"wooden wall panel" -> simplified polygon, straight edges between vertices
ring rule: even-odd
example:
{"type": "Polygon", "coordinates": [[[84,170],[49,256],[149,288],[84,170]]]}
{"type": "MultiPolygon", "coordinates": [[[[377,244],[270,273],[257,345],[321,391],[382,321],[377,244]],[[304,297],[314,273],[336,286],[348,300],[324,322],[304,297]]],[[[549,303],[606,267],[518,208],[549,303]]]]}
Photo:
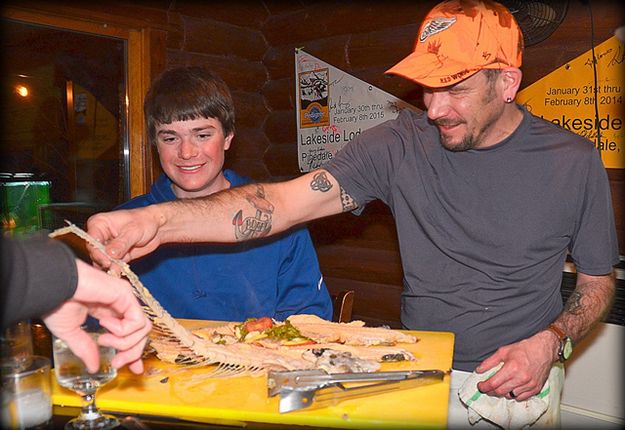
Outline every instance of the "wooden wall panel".
{"type": "Polygon", "coordinates": [[[264,125],[264,131],[270,143],[265,155],[265,159],[269,171],[274,175],[281,178],[298,176],[300,174],[297,157],[298,153],[296,132],[295,113],[293,110],[275,110],[269,114],[264,125]]]}
{"type": "Polygon", "coordinates": [[[275,110],[267,116],[264,126],[264,131],[272,145],[277,145],[288,144],[294,147],[297,155],[296,139],[296,113],[292,110],[275,110]]]}
{"type": "Polygon", "coordinates": [[[265,134],[258,128],[241,126],[237,125],[235,132],[235,137],[228,152],[229,157],[235,159],[250,159],[261,160],[269,145],[269,142],[265,134]]]}
{"type": "MultiPolygon", "coordinates": [[[[255,91],[254,92],[237,90],[231,90],[233,101],[235,106],[236,124],[238,126],[254,128],[261,130],[269,111],[266,106],[264,99],[260,93],[255,91]]],[[[226,81],[226,76],[222,78],[226,81]]]]}
{"type": "Polygon", "coordinates": [[[138,28],[167,29],[167,0],[157,0],[140,4],[132,1],[114,0],[103,2],[70,2],[62,0],[8,0],[3,2],[4,7],[15,7],[26,10],[45,12],[51,16],[66,17],[89,20],[95,23],[107,22],[113,23],[117,26],[123,26],[131,28],[138,28]]]}
{"type": "Polygon", "coordinates": [[[304,7],[309,4],[309,0],[292,0],[288,1],[280,0],[264,0],[262,2],[268,11],[270,15],[277,15],[284,14],[290,12],[296,12],[304,7]]]}
{"type": "Polygon", "coordinates": [[[228,57],[216,55],[192,53],[168,49],[167,55],[168,61],[168,67],[199,65],[209,67],[219,74],[228,85],[233,92],[238,90],[242,91],[246,91],[252,94],[258,94],[266,79],[266,70],[261,62],[251,61],[238,57],[228,57]]]}
{"type": "Polygon", "coordinates": [[[398,246],[396,232],[393,217],[388,207],[380,201],[373,201],[368,205],[360,216],[349,213],[344,213],[325,219],[312,221],[309,225],[317,244],[321,246],[341,244],[349,246],[358,245],[365,248],[383,249],[398,252],[398,246]]]}
{"type": "Polygon", "coordinates": [[[384,65],[389,68],[395,64],[400,60],[412,52],[415,38],[419,28],[419,24],[412,24],[397,27],[393,27],[365,33],[355,34],[351,36],[347,50],[346,57],[350,67],[354,69],[360,69],[384,65]]]}
{"type": "Polygon", "coordinates": [[[341,2],[311,1],[308,6],[298,11],[271,15],[263,26],[263,33],[271,46],[299,43],[323,39],[338,35],[363,33],[420,22],[422,18],[436,1],[404,1],[386,2],[364,1],[341,2]]]}
{"type": "Polygon", "coordinates": [[[348,35],[340,35],[316,41],[308,41],[307,43],[282,45],[278,46],[271,46],[268,50],[263,60],[269,74],[269,79],[271,80],[294,76],[294,54],[296,48],[302,48],[307,52],[311,53],[315,52],[320,53],[325,61],[340,69],[347,69],[349,66],[345,53],[345,48],[349,41],[348,35]]]}
{"type": "Polygon", "coordinates": [[[190,52],[205,53],[215,55],[232,56],[239,57],[254,61],[261,61],[266,51],[268,46],[264,38],[258,31],[217,21],[210,19],[185,16],[182,18],[186,37],[181,49],[190,52]]]}
{"type": "Polygon", "coordinates": [[[226,158],[225,167],[232,169],[243,176],[246,176],[252,179],[260,181],[268,181],[272,179],[272,175],[268,172],[266,164],[262,159],[232,159],[226,158]]]}
{"type": "Polygon", "coordinates": [[[400,320],[400,303],[402,290],[402,286],[387,284],[383,284],[369,281],[365,282],[342,277],[335,277],[324,275],[324,279],[328,288],[331,293],[336,293],[343,290],[355,290],[352,319],[364,321],[368,326],[380,326],[384,325],[397,329],[402,328],[400,320]]]}
{"type": "Polygon", "coordinates": [[[271,174],[272,179],[277,180],[282,180],[291,178],[300,174],[297,159],[297,148],[295,148],[291,145],[270,145],[267,150],[263,158],[263,160],[268,170],[271,174]]]}
{"type": "Polygon", "coordinates": [[[166,47],[174,51],[178,51],[183,49],[183,45],[185,37],[183,17],[178,13],[172,11],[167,14],[168,30],[166,40],[167,44],[166,47]]]}
{"type": "Polygon", "coordinates": [[[295,115],[294,109],[296,105],[295,98],[295,92],[296,90],[294,81],[292,75],[291,77],[279,79],[275,79],[267,81],[261,90],[268,107],[273,110],[290,109],[293,111],[293,115],[295,115]]]}
{"type": "Polygon", "coordinates": [[[206,2],[194,0],[162,0],[171,6],[170,12],[175,11],[185,16],[232,24],[240,27],[259,30],[268,17],[268,11],[263,2],[259,1],[233,0],[225,2],[206,2]]]}
{"type": "Polygon", "coordinates": [[[338,244],[331,244],[324,247],[324,252],[319,258],[326,276],[331,276],[337,278],[346,278],[364,282],[372,282],[396,285],[402,285],[401,266],[400,260],[398,254],[392,250],[366,247],[356,247],[348,245],[338,244]]]}

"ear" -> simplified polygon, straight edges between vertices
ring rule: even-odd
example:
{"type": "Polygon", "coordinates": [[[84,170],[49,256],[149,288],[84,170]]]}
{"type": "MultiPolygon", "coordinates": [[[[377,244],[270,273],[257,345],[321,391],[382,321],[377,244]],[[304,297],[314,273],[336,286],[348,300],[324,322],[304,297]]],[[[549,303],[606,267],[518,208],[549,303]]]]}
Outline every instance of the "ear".
{"type": "Polygon", "coordinates": [[[234,139],[234,134],[235,133],[231,132],[225,137],[224,142],[224,151],[226,151],[230,148],[233,137],[234,139]]]}
{"type": "Polygon", "coordinates": [[[510,67],[502,70],[502,82],[503,88],[502,95],[504,100],[514,100],[520,86],[522,78],[522,71],[518,68],[510,67]]]}

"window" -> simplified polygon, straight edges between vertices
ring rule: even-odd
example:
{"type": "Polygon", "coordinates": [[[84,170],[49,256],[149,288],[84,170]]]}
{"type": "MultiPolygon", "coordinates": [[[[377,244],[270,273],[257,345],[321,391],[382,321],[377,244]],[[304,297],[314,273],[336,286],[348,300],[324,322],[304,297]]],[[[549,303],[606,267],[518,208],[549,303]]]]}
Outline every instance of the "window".
{"type": "MultiPolygon", "coordinates": [[[[149,46],[160,46],[165,33],[148,27],[135,20],[130,24],[124,22],[126,18],[107,15],[106,22],[101,22],[88,10],[72,9],[70,18],[57,10],[31,10],[20,7],[7,7],[2,10],[3,85],[2,106],[2,156],[0,161],[0,200],[3,229],[24,230],[40,228],[57,229],[67,219],[80,225],[94,212],[110,209],[131,197],[145,192],[152,181],[151,148],[143,145],[144,133],[142,101],[152,73],[159,72],[155,66],[163,63],[164,51],[151,51],[149,46]],[[17,204],[26,205],[25,214],[14,210],[17,204]]],[[[37,9],[49,8],[44,4],[37,9]]]]}

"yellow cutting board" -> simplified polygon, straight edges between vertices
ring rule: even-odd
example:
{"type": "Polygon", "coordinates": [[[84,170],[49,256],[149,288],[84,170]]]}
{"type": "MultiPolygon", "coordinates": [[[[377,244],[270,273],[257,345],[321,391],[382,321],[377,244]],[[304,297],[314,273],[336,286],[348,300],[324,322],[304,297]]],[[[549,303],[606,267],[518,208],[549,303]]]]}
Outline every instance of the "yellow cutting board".
{"type": "MultiPolygon", "coordinates": [[[[397,390],[392,392],[344,401],[326,408],[306,409],[283,414],[279,414],[279,396],[268,398],[266,376],[257,377],[211,378],[201,379],[201,375],[210,371],[214,366],[179,371],[182,367],[162,362],[153,356],[145,361],[146,369],[155,375],[135,375],[123,368],[115,380],[99,390],[97,394],[97,404],[103,410],[125,413],[177,418],[200,422],[243,426],[247,423],[269,423],[342,428],[446,428],[449,388],[449,374],[442,382],[424,386],[397,390]]],[[[405,331],[420,339],[416,344],[402,344],[398,345],[413,353],[417,361],[383,364],[381,370],[438,369],[446,371],[451,369],[454,340],[453,334],[448,332],[405,331]]],[[[78,395],[59,386],[53,380],[53,403],[58,407],[69,406],[73,407],[80,406],[80,399],[78,395]]],[[[186,327],[193,328],[215,325],[214,321],[180,320],[186,327]]]]}

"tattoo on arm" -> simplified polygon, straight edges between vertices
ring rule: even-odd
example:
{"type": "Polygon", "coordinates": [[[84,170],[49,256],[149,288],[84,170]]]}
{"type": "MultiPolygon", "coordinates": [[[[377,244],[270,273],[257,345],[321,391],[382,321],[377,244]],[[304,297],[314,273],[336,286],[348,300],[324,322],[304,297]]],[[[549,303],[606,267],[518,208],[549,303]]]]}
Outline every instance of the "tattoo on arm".
{"type": "MultiPolygon", "coordinates": [[[[314,175],[312,180],[310,184],[310,188],[314,191],[328,192],[333,186],[332,184],[328,179],[326,173],[322,171],[314,175]]],[[[342,207],[342,211],[347,212],[353,210],[357,208],[356,204],[352,197],[340,186],[340,195],[342,207]]]]}
{"type": "Polygon", "coordinates": [[[565,305],[565,312],[575,315],[579,314],[582,308],[581,304],[582,294],[577,291],[573,291],[569,297],[565,305]]]}
{"type": "Polygon", "coordinates": [[[314,175],[313,179],[310,184],[311,189],[314,191],[318,191],[325,192],[329,191],[333,186],[327,177],[325,172],[321,172],[314,175]]]}
{"type": "Polygon", "coordinates": [[[351,211],[357,208],[357,205],[351,196],[341,187],[340,189],[340,193],[342,208],[343,212],[346,212],[351,211]]]}
{"type": "Polygon", "coordinates": [[[572,337],[574,341],[578,341],[592,329],[607,313],[611,306],[615,291],[614,274],[603,277],[578,284],[567,300],[562,313],[557,321],[567,334],[572,337]]]}
{"type": "Polygon", "coordinates": [[[255,216],[243,217],[243,208],[237,212],[232,221],[233,226],[236,239],[242,241],[267,236],[271,230],[272,226],[272,215],[275,207],[266,199],[263,184],[255,184],[255,193],[246,188],[244,197],[256,210],[255,216]]]}

